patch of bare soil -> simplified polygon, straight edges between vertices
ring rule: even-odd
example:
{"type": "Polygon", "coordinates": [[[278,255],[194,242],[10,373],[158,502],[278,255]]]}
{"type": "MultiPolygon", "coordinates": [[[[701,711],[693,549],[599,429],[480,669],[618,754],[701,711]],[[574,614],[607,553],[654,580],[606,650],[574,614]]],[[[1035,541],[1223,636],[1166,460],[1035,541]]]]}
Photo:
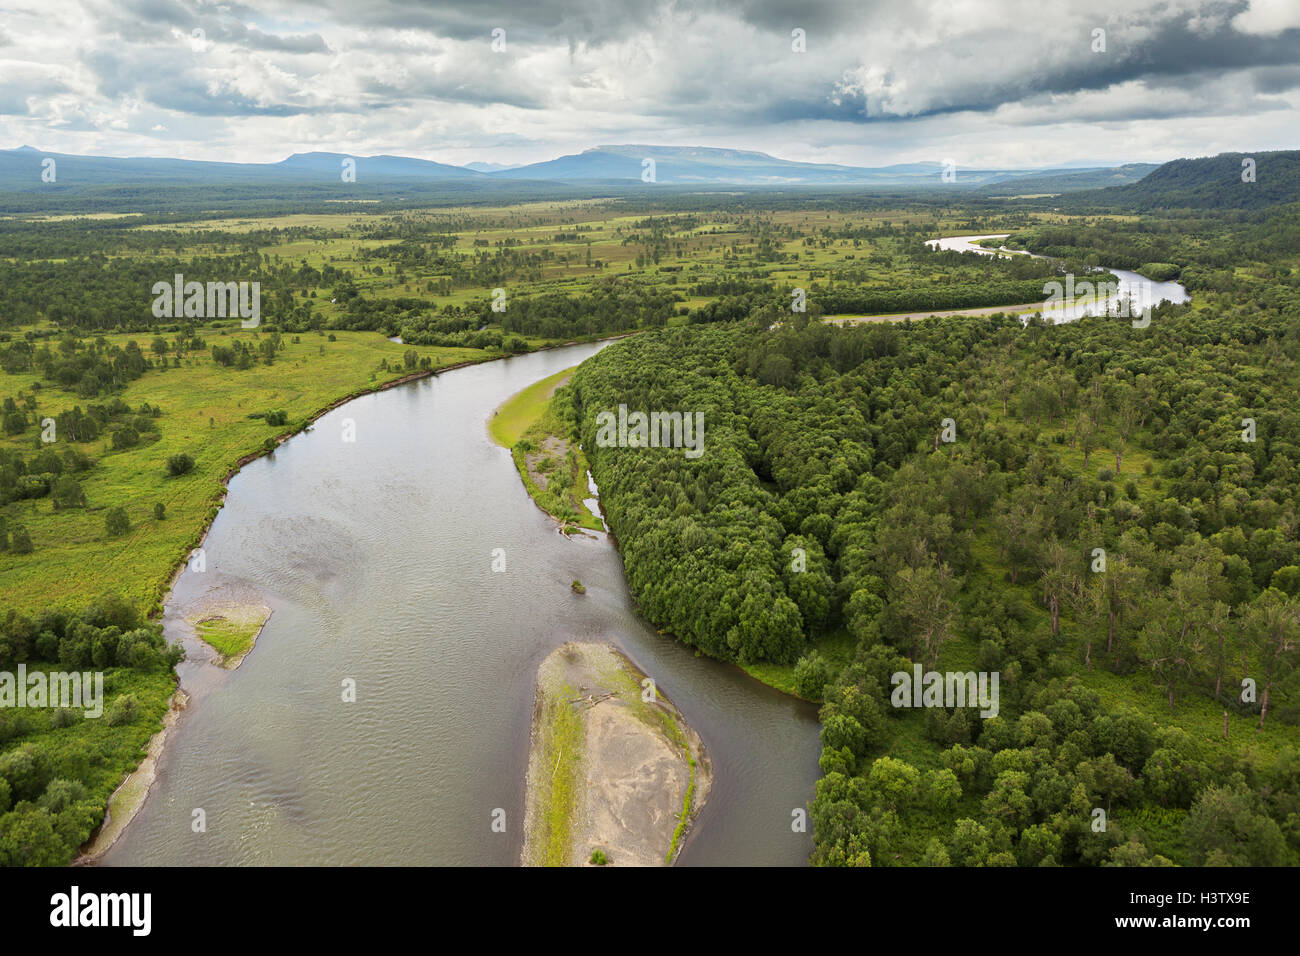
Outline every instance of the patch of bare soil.
{"type": "Polygon", "coordinates": [[[558,470],[566,466],[569,443],[565,439],[555,436],[547,436],[539,449],[525,454],[525,461],[530,480],[542,491],[546,490],[549,477],[558,470]],[[552,465],[543,471],[538,466],[547,458],[552,465]]]}
{"type": "MultiPolygon", "coordinates": [[[[697,815],[709,792],[710,773],[701,742],[670,701],[658,694],[645,701],[644,674],[612,645],[570,642],[554,650],[539,668],[535,722],[545,712],[544,701],[558,695],[583,718],[583,751],[577,774],[577,804],[568,835],[568,859],[571,865],[588,865],[594,851],[602,850],[611,866],[665,866],[670,850],[680,851],[686,828],[677,833],[689,789],[691,795],[686,814],[687,825],[697,815]]],[[[538,730],[535,725],[530,759],[523,860],[526,865],[536,858],[536,821],[547,812],[540,804],[538,730]]]]}

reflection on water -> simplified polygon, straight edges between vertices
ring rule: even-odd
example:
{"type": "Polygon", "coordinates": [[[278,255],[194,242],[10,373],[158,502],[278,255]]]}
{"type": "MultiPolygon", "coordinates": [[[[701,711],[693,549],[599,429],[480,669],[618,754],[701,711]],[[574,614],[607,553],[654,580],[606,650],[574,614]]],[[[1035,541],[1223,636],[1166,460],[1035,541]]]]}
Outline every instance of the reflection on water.
{"type": "MultiPolygon", "coordinates": [[[[1069,288],[1080,290],[1042,311],[1043,316],[1053,322],[1067,322],[1089,315],[1106,315],[1138,318],[1144,311],[1164,301],[1180,304],[1190,301],[1190,296],[1182,285],[1176,282],[1156,282],[1131,271],[1105,266],[1104,271],[1114,274],[1118,281],[1115,289],[1102,291],[1088,276],[1076,276],[1077,286],[1073,284],[1069,288]],[[1089,289],[1085,292],[1082,285],[1089,282],[1089,289]]],[[[1004,245],[995,250],[977,244],[979,240],[1008,238],[1009,233],[950,237],[927,240],[926,246],[944,251],[975,252],[985,255],[1029,255],[1033,258],[1050,258],[1008,249],[1004,245]]],[[[1045,289],[1044,299],[1050,294],[1045,289]]]]}
{"type": "Polygon", "coordinates": [[[605,536],[565,538],[525,494],[508,452],[490,443],[483,423],[509,395],[600,350],[600,344],[569,347],[461,369],[356,400],[320,419],[314,428],[240,471],[206,541],[207,571],[183,573],[167,606],[163,625],[174,639],[184,634],[180,609],[214,587],[254,587],[275,613],[241,668],[229,673],[196,658],[178,669],[193,700],[169,737],[153,792],[135,821],[104,859],[107,864],[513,864],[520,854],[524,780],[536,665],[567,639],[613,641],[651,676],[701,734],[716,773],[710,799],[681,857],[681,864],[800,864],[811,851],[811,835],[791,832],[791,811],[812,799],[818,756],[816,709],[757,684],[732,667],[698,657],[636,616],[616,551],[605,536]],[[490,831],[495,808],[506,810],[507,833],[490,831]],[[355,420],[356,443],[341,441],[343,418],[355,420]],[[192,813],[204,809],[208,832],[192,833],[192,813]],[[343,681],[355,680],[357,703],[342,702],[343,681]],[[503,548],[506,571],[492,572],[494,550],[503,548]],[[575,577],[587,587],[582,596],[569,589],[575,577]]]}

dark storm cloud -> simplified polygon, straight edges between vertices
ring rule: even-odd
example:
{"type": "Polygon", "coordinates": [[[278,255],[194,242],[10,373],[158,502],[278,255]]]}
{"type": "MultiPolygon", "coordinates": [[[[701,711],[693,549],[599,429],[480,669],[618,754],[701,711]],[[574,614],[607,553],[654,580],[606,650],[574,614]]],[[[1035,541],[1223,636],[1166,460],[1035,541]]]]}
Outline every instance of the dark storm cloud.
{"type": "Polygon", "coordinates": [[[1287,65],[1289,66],[1268,67],[1257,70],[1253,76],[1255,88],[1258,92],[1266,94],[1276,94],[1286,92],[1300,88],[1300,65],[1287,65]]]}
{"type": "MultiPolygon", "coordinates": [[[[1139,79],[1151,88],[1211,85],[1220,75],[1236,71],[1261,74],[1274,67],[1290,68],[1300,62],[1300,30],[1292,29],[1275,36],[1248,36],[1222,26],[1212,32],[1196,32],[1183,20],[1105,27],[1106,52],[1091,52],[1091,30],[1079,29],[1072,36],[1044,33],[1045,47],[1064,51],[1057,65],[1011,72],[1005,77],[989,78],[1002,37],[996,34],[974,35],[949,45],[942,53],[948,61],[966,65],[946,82],[940,77],[932,86],[929,103],[923,108],[905,112],[889,109],[868,93],[845,87],[838,96],[846,108],[833,111],[836,118],[864,121],[886,119],[891,115],[910,118],[947,113],[957,110],[986,111],[1043,94],[1061,94],[1100,90],[1139,79]]],[[[788,102],[771,114],[773,120],[790,115],[797,107],[788,102]]],[[[1229,15],[1245,8],[1245,3],[1216,5],[1229,15]]]]}
{"type": "Polygon", "coordinates": [[[419,0],[393,0],[383,3],[354,2],[350,0],[310,0],[300,5],[304,17],[398,30],[421,30],[457,40],[488,38],[496,27],[507,30],[507,39],[523,43],[568,42],[607,43],[652,25],[662,12],[670,8],[694,6],[636,0],[541,0],[521,4],[518,0],[452,0],[432,3],[419,0]]]}
{"type": "Polygon", "coordinates": [[[238,4],[195,2],[183,0],[123,0],[105,8],[100,24],[106,30],[129,42],[145,45],[172,43],[177,32],[189,39],[195,29],[202,30],[206,41],[233,44],[247,49],[291,53],[328,53],[330,49],[319,34],[269,34],[243,21],[257,17],[253,8],[238,4]]]}
{"type": "MultiPolygon", "coordinates": [[[[674,63],[672,49],[658,50],[656,96],[639,107],[646,116],[694,118],[713,108],[752,122],[821,121],[860,123],[941,116],[959,111],[988,111],[1043,95],[1100,90],[1132,80],[1176,88],[1212,79],[1214,72],[1261,71],[1300,63],[1300,29],[1271,36],[1244,35],[1228,26],[1232,17],[1247,9],[1247,0],[1210,0],[1181,9],[1169,2],[1080,17],[1068,4],[1043,2],[1039,23],[997,22],[987,6],[959,7],[922,0],[909,6],[855,1],[798,4],[769,0],[612,0],[608,2],[481,0],[358,2],[354,0],[270,0],[258,7],[194,0],[127,0],[100,8],[105,26],[126,40],[147,46],[175,45],[197,29],[214,45],[289,57],[276,66],[294,73],[293,55],[336,53],[318,32],[271,31],[251,21],[332,24],[349,30],[349,46],[398,62],[423,55],[407,45],[412,33],[431,44],[481,42],[485,50],[495,28],[503,28],[512,56],[564,43],[570,51],[671,36],[671,30],[708,29],[716,40],[715,55],[707,65],[674,63]],[[816,70],[798,69],[790,61],[790,30],[805,29],[816,70]],[[1091,51],[1093,24],[1106,29],[1107,52],[1091,51]],[[747,58],[771,65],[765,76],[741,62],[747,58]],[[743,97],[734,97],[728,88],[742,81],[749,85],[743,97]],[[858,77],[878,65],[883,68],[864,83],[858,77]]],[[[399,102],[446,101],[475,106],[498,104],[541,110],[567,90],[598,87],[598,82],[555,60],[523,69],[486,55],[439,69],[410,68],[386,77],[358,68],[354,91],[399,102]]],[[[144,81],[134,88],[158,107],[237,113],[309,113],[307,102],[267,103],[264,97],[239,96],[182,79],[179,89],[144,81]]],[[[1279,77],[1260,77],[1257,90],[1278,90],[1279,77]]],[[[101,69],[106,93],[125,89],[101,69]]]]}

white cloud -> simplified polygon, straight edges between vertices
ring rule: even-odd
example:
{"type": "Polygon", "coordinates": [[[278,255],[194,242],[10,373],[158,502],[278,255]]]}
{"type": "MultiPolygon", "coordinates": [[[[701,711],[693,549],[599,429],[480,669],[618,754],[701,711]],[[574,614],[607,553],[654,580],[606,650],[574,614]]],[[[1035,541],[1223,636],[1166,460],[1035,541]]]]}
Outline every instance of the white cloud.
{"type": "Polygon", "coordinates": [[[1231,21],[1232,28],[1242,33],[1259,36],[1275,36],[1288,29],[1300,29],[1300,3],[1295,0],[1250,0],[1248,9],[1237,15],[1231,21]]]}

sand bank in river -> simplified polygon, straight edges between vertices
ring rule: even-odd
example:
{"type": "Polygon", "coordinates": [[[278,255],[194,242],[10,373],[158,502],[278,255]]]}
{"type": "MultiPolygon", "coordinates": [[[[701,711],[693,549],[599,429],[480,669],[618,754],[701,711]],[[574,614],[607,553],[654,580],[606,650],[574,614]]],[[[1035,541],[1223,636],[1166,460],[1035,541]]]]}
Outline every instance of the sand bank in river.
{"type": "Polygon", "coordinates": [[[598,850],[614,865],[661,866],[672,862],[681,848],[686,831],[707,797],[711,777],[701,742],[662,693],[645,691],[645,675],[611,645],[569,642],[556,649],[539,667],[526,794],[524,865],[585,865],[598,850]]]}
{"type": "Polygon", "coordinates": [[[185,605],[181,613],[183,620],[203,642],[216,652],[215,663],[230,670],[237,668],[253,648],[272,612],[259,595],[248,588],[227,585],[216,589],[185,605]]]}

